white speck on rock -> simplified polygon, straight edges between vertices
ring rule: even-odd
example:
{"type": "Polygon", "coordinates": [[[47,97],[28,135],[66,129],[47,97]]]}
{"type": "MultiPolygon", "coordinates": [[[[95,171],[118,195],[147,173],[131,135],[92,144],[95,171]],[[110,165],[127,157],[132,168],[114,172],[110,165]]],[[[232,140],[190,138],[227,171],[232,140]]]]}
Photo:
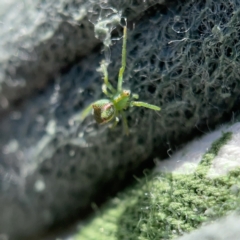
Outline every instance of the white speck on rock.
{"type": "Polygon", "coordinates": [[[46,187],[44,181],[42,180],[37,180],[34,185],[35,190],[38,192],[42,192],[45,188],[46,187]]]}

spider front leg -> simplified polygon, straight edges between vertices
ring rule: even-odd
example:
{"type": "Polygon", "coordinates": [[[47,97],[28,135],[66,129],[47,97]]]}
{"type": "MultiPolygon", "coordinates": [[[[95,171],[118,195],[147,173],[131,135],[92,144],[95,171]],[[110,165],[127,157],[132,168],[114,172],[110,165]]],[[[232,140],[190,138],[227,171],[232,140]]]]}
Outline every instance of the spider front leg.
{"type": "Polygon", "coordinates": [[[123,37],[122,54],[122,65],[119,71],[118,81],[118,85],[117,89],[119,93],[120,92],[122,91],[123,75],[125,70],[126,64],[126,50],[127,34],[127,29],[125,25],[124,30],[123,37]]]}
{"type": "Polygon", "coordinates": [[[104,83],[102,86],[102,92],[107,96],[110,98],[114,97],[113,96],[113,94],[109,93],[107,87],[106,83],[105,85],[104,83]]]}
{"type": "Polygon", "coordinates": [[[156,111],[160,111],[161,109],[161,108],[155,105],[150,104],[143,102],[136,101],[132,101],[131,103],[130,101],[130,106],[133,107],[133,106],[142,107],[148,108],[156,111]]]}
{"type": "Polygon", "coordinates": [[[104,60],[101,63],[101,69],[104,76],[104,85],[107,86],[102,88],[102,89],[104,93],[104,94],[108,96],[107,91],[108,88],[113,94],[117,92],[116,91],[109,81],[108,79],[108,75],[107,66],[104,60]]]}

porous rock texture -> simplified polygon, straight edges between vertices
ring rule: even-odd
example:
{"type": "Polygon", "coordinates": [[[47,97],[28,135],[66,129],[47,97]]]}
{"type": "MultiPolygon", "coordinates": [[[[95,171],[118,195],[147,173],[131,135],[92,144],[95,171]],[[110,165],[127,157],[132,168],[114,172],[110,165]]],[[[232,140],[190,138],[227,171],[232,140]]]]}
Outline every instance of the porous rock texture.
{"type": "MultiPolygon", "coordinates": [[[[162,110],[158,113],[147,109],[134,108],[126,111],[130,129],[130,136],[125,136],[120,123],[112,132],[106,126],[96,126],[90,116],[82,122],[74,122],[73,118],[90,103],[103,97],[101,90],[102,81],[100,73],[96,71],[104,55],[91,51],[98,41],[94,37],[93,29],[84,14],[75,16],[72,9],[79,8],[78,14],[86,11],[86,3],[70,1],[68,5],[63,5],[69,1],[56,1],[50,3],[31,1],[25,6],[15,8],[21,12],[14,12],[12,5],[1,15],[7,19],[11,13],[24,19],[13,24],[16,31],[5,33],[7,40],[0,40],[4,59],[0,59],[1,71],[1,106],[7,110],[1,117],[0,132],[0,176],[1,180],[0,191],[0,232],[14,239],[18,239],[35,236],[72,217],[81,216],[83,210],[103,192],[107,195],[106,186],[109,192],[115,191],[128,172],[134,171],[141,163],[155,156],[165,155],[166,151],[192,137],[198,128],[200,131],[217,124],[230,115],[239,103],[240,90],[239,85],[239,28],[240,12],[238,0],[216,1],[197,1],[171,2],[164,5],[162,1],[152,1],[139,7],[140,2],[123,3],[123,11],[132,21],[129,25],[127,55],[127,67],[123,85],[140,95],[140,100],[161,106],[162,110]],[[37,25],[33,20],[36,12],[51,15],[37,25]],[[18,34],[26,23],[32,26],[33,30],[20,38],[18,34]],[[23,48],[25,53],[16,56],[15,51],[23,48]],[[69,68],[63,75],[59,73],[64,68],[69,68]],[[143,13],[144,7],[154,5],[143,13]],[[80,62],[72,63],[84,55],[80,62]],[[72,20],[80,25],[70,24],[72,20]],[[138,9],[131,13],[130,9],[138,9]],[[33,91],[40,88],[41,92],[33,91]],[[22,99],[21,105],[16,105],[22,99]]],[[[121,40],[112,49],[109,71],[110,79],[115,87],[121,58],[121,40]]]]}

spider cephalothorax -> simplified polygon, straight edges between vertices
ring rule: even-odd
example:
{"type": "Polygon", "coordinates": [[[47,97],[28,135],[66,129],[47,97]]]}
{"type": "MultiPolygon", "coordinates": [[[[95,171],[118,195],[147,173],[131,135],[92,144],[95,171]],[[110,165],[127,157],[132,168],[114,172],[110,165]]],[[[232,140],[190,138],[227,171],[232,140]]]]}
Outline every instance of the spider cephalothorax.
{"type": "Polygon", "coordinates": [[[92,108],[93,110],[93,115],[97,123],[102,124],[109,122],[114,119],[114,123],[113,123],[112,127],[116,126],[119,120],[119,115],[123,116],[122,117],[126,134],[130,133],[129,132],[127,122],[124,112],[127,108],[136,106],[148,108],[156,111],[160,111],[160,107],[143,102],[138,101],[134,101],[134,99],[138,99],[138,94],[131,94],[131,90],[122,89],[123,77],[126,65],[126,47],[127,33],[127,29],[128,28],[124,27],[123,41],[122,52],[122,65],[119,72],[117,89],[114,88],[108,80],[107,64],[103,60],[101,64],[101,69],[103,73],[104,77],[104,83],[102,86],[102,90],[104,94],[109,98],[107,99],[102,99],[97,101],[93,103],[82,112],[82,119],[86,117],[89,113],[92,108]]]}

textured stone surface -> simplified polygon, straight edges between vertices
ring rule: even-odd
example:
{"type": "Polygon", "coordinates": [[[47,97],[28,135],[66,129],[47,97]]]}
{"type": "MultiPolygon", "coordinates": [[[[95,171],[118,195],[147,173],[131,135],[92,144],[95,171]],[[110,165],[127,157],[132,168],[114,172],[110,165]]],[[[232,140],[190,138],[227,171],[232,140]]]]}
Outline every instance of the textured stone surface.
{"type": "MultiPolygon", "coordinates": [[[[89,20],[96,24],[95,14],[89,13],[92,8],[97,10],[100,8],[94,7],[98,1],[75,0],[54,0],[48,1],[38,0],[12,1],[3,0],[0,4],[0,27],[1,25],[0,39],[0,113],[9,108],[14,107],[17,101],[22,100],[26,97],[34,93],[36,89],[43,89],[49,81],[53,81],[56,76],[58,76],[63,69],[68,68],[78,59],[89,54],[91,51],[99,42],[94,36],[93,25],[89,20]]],[[[115,0],[108,4],[114,6],[116,10],[123,11],[128,7],[128,15],[130,19],[138,15],[145,9],[157,2],[164,2],[163,0],[143,2],[139,0],[134,2],[130,7],[126,1],[119,1],[116,5],[115,0]]]]}
{"type": "Polygon", "coordinates": [[[239,223],[240,225],[240,219],[238,215],[232,215],[222,219],[218,222],[203,227],[197,231],[190,234],[186,236],[180,238],[177,240],[203,240],[201,239],[208,240],[226,240],[224,239],[238,240],[240,236],[239,223]]]}
{"type": "MultiPolygon", "coordinates": [[[[33,235],[74,216],[81,216],[82,212],[104,190],[107,196],[106,188],[109,192],[117,189],[129,171],[136,169],[142,162],[155,156],[166,155],[166,150],[174,149],[175,144],[183,143],[197,128],[201,131],[218,123],[234,109],[239,103],[239,31],[239,4],[237,0],[221,3],[197,1],[169,7],[156,5],[134,20],[134,29],[129,22],[128,55],[124,85],[139,94],[141,100],[161,106],[163,110],[159,113],[145,109],[130,109],[127,113],[130,129],[130,136],[126,137],[122,131],[121,122],[117,128],[111,131],[105,126],[96,126],[91,116],[83,122],[73,123],[72,118],[91,102],[102,97],[100,72],[96,72],[103,55],[94,53],[88,54],[95,43],[93,29],[86,27],[84,42],[77,42],[84,30],[76,31],[77,25],[68,23],[75,20],[70,13],[68,21],[50,22],[56,27],[51,27],[50,36],[37,53],[38,61],[11,60],[4,68],[2,80],[12,75],[17,83],[22,79],[27,83],[23,93],[16,87],[8,87],[2,82],[3,96],[9,101],[19,95],[25,99],[21,107],[10,112],[1,120],[0,127],[0,176],[1,180],[0,189],[0,231],[9,235],[14,239],[33,235]],[[54,36],[63,36],[62,44],[51,51],[51,65],[41,58],[55,40],[54,36]],[[83,55],[90,55],[77,63],[66,73],[53,78],[62,67],[70,66],[75,58],[83,55]],[[30,95],[32,89],[40,86],[43,91],[30,95]],[[7,73],[8,66],[12,66],[14,70],[7,73]],[[51,77],[54,81],[43,87],[51,77]],[[71,54],[78,48],[78,53],[71,54]],[[74,31],[69,34],[69,29],[74,31]]],[[[112,47],[111,62],[109,66],[109,75],[111,80],[115,85],[120,64],[121,41],[112,47]]],[[[27,39],[31,42],[29,50],[33,47],[34,39],[27,39]]],[[[59,8],[53,18],[58,20],[59,8]]],[[[46,10],[54,13],[47,3],[46,10]]],[[[19,41],[29,42],[16,36],[19,41]]],[[[6,53],[8,60],[12,58],[6,53]]],[[[42,1],[42,7],[46,3],[42,1]]]]}
{"type": "Polygon", "coordinates": [[[66,1],[36,1],[29,0],[25,1],[8,1],[1,3],[0,18],[1,25],[0,38],[0,48],[1,52],[0,59],[0,85],[1,89],[0,100],[0,104],[1,110],[11,107],[11,102],[23,99],[37,89],[43,89],[46,85],[48,81],[50,81],[59,74],[62,69],[67,67],[76,59],[89,53],[97,43],[97,39],[94,38],[93,27],[87,17],[87,4],[81,1],[74,8],[73,3],[66,1]]]}

